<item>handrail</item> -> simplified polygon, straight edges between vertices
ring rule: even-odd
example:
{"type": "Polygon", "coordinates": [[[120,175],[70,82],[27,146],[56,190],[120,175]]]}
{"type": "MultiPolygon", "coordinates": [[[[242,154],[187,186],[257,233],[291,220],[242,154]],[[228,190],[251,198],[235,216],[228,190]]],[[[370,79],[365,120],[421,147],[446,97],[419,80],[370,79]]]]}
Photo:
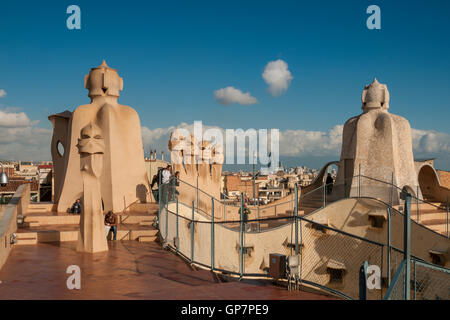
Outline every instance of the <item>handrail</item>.
{"type": "MultiPolygon", "coordinates": [[[[398,281],[400,281],[402,273],[406,266],[406,261],[407,260],[403,259],[396,271],[390,286],[389,287],[384,297],[384,300],[390,300],[393,292],[396,287],[398,281]]],[[[388,272],[390,272],[389,269],[388,272]]]]}
{"type": "Polygon", "coordinates": [[[434,270],[443,272],[448,273],[450,274],[450,268],[448,268],[432,264],[417,257],[413,256],[412,255],[411,260],[413,260],[416,265],[420,265],[429,268],[434,269],[434,270]]]}
{"type": "MultiPolygon", "coordinates": [[[[397,191],[401,191],[402,189],[390,182],[385,181],[360,174],[354,176],[350,178],[346,178],[343,183],[335,184],[337,183],[324,184],[321,186],[304,194],[299,194],[299,204],[303,200],[307,199],[308,195],[323,189],[329,185],[333,185],[334,187],[346,185],[347,180],[352,181],[358,178],[364,178],[368,179],[382,183],[391,187],[395,187],[397,191]]],[[[206,195],[224,206],[240,207],[238,205],[228,204],[222,199],[218,199],[210,195],[206,192],[196,187],[191,184],[179,179],[180,182],[186,184],[186,185],[196,189],[206,195]]],[[[272,208],[276,208],[277,206],[291,203],[295,204],[295,199],[291,199],[281,203],[271,205],[271,204],[264,207],[264,210],[268,210],[272,208]]],[[[425,204],[431,205],[439,210],[444,210],[443,208],[435,205],[429,202],[411,195],[411,198],[417,203],[419,201],[425,204]]],[[[390,204],[380,199],[368,196],[363,197],[359,195],[355,198],[364,198],[375,199],[383,203],[390,208],[394,209],[398,213],[403,214],[398,210],[396,209],[390,204]]],[[[446,236],[429,228],[426,226],[412,219],[414,223],[422,227],[432,231],[437,234],[446,238],[448,238],[448,235],[446,236]]],[[[309,215],[313,213],[319,209],[323,208],[327,204],[323,203],[325,204],[319,207],[315,210],[308,214],[309,215]]],[[[210,215],[206,212],[203,212],[208,216],[210,215]]],[[[262,208],[260,205],[255,206],[262,208]]]]}
{"type": "MultiPolygon", "coordinates": [[[[371,180],[375,181],[392,186],[396,188],[400,191],[402,191],[402,189],[394,184],[393,184],[390,182],[389,182],[374,178],[363,175],[360,176],[362,177],[371,180]]],[[[443,209],[442,208],[431,203],[423,199],[418,198],[417,196],[411,195],[411,198],[414,199],[418,200],[435,207],[439,209],[443,209]]]]}
{"type": "MultiPolygon", "coordinates": [[[[297,218],[298,219],[307,223],[319,224],[326,229],[363,241],[383,247],[385,246],[385,244],[369,239],[356,235],[325,225],[319,223],[305,218],[299,215],[297,218]]],[[[246,220],[247,223],[254,222],[270,221],[283,220],[292,220],[296,219],[296,216],[288,216],[284,217],[280,217],[266,218],[246,220]]],[[[169,210],[168,211],[176,216],[181,217],[194,222],[194,223],[198,223],[203,224],[201,223],[209,224],[213,223],[212,221],[207,221],[193,220],[178,214],[169,210]]],[[[230,221],[214,221],[215,224],[223,224],[240,223],[242,220],[234,220],[230,221]]],[[[179,204],[182,204],[189,208],[189,206],[182,202],[179,202],[179,204]]]]}

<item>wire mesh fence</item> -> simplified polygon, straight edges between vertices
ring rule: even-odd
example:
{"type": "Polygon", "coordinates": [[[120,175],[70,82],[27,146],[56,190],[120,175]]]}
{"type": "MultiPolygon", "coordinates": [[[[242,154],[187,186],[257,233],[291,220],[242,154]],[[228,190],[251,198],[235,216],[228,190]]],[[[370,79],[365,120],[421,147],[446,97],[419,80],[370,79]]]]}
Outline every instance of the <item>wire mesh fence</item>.
{"type": "Polygon", "coordinates": [[[433,265],[413,258],[411,261],[411,299],[418,300],[450,300],[450,270],[433,265]]]}
{"type": "MultiPolygon", "coordinates": [[[[210,269],[243,276],[253,276],[269,277],[269,253],[277,253],[288,257],[299,253],[301,258],[300,269],[300,281],[351,299],[358,299],[358,269],[365,260],[382,270],[384,245],[352,235],[292,214],[279,217],[243,220],[215,220],[214,198],[211,198],[211,211],[209,215],[197,209],[193,200],[190,206],[177,200],[169,202],[160,212],[159,226],[161,235],[167,245],[191,262],[210,269]]],[[[379,299],[382,294],[380,287],[369,292],[368,299],[379,299]]]]}
{"type": "Polygon", "coordinates": [[[413,257],[410,261],[409,278],[407,278],[408,269],[407,267],[406,260],[403,260],[396,271],[393,282],[389,288],[385,297],[386,300],[403,300],[408,299],[407,296],[413,300],[450,300],[450,270],[445,268],[430,264],[413,257]],[[410,281],[409,291],[409,295],[406,294],[408,289],[406,285],[407,281],[410,281]]]}
{"type": "MultiPolygon", "coordinates": [[[[368,291],[367,299],[382,299],[388,291],[390,299],[403,299],[401,289],[404,285],[404,275],[396,276],[403,260],[402,244],[403,232],[397,232],[387,239],[385,244],[353,235],[329,226],[326,221],[312,221],[307,216],[303,217],[305,206],[310,205],[310,209],[322,208],[339,199],[333,192],[356,192],[358,197],[369,197],[369,190],[376,190],[380,200],[387,203],[396,197],[392,195],[399,190],[376,180],[370,188],[361,183],[362,177],[357,177],[361,179],[355,188],[348,182],[334,186],[331,191],[326,184],[299,197],[292,196],[265,206],[247,206],[242,202],[220,200],[183,181],[173,184],[167,189],[161,188],[159,217],[158,221],[161,237],[167,245],[191,262],[209,269],[237,275],[242,277],[255,276],[270,278],[270,268],[269,253],[277,253],[288,257],[299,253],[300,259],[300,280],[305,284],[329,291],[350,299],[359,299],[359,269],[364,262],[378,269],[380,279],[379,284],[368,291]]],[[[436,296],[448,299],[448,269],[432,269],[428,265],[414,261],[413,294],[418,299],[431,299],[436,296]]],[[[405,215],[398,210],[399,206],[391,206],[387,216],[389,223],[401,224],[405,215]]]]}
{"type": "Polygon", "coordinates": [[[405,285],[406,265],[405,260],[402,260],[402,261],[396,270],[393,280],[386,294],[385,299],[386,300],[404,300],[405,298],[405,285]]]}
{"type": "MultiPolygon", "coordinates": [[[[302,262],[301,269],[302,274],[301,279],[305,281],[313,282],[340,292],[356,300],[359,294],[359,269],[365,261],[379,269],[380,277],[383,272],[383,245],[369,240],[352,235],[343,232],[306,219],[301,219],[301,250],[302,262]]],[[[382,296],[381,285],[368,291],[367,299],[378,299],[382,296]]]]}

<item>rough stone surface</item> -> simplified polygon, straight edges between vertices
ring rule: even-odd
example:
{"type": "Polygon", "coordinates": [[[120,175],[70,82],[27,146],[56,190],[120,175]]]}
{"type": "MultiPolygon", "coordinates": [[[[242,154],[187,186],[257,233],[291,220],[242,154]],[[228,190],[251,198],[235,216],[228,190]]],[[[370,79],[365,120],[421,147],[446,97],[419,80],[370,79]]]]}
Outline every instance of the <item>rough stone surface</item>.
{"type": "MultiPolygon", "coordinates": [[[[413,154],[410,124],[405,118],[389,113],[389,93],[387,87],[375,79],[372,83],[364,88],[362,95],[362,107],[363,113],[358,116],[350,118],[344,125],[342,147],[336,184],[342,185],[346,182],[345,192],[344,196],[353,196],[358,194],[358,183],[360,183],[362,192],[366,195],[385,200],[389,197],[389,187],[385,184],[376,181],[363,178],[358,182],[358,178],[351,178],[358,175],[361,167],[361,175],[387,182],[391,182],[393,173],[394,184],[401,188],[406,186],[412,194],[416,195],[418,183],[413,154]]],[[[393,201],[398,204],[399,198],[398,192],[395,192],[393,201]]],[[[335,187],[333,193],[340,192],[343,190],[335,187]]]]}
{"type": "Polygon", "coordinates": [[[100,184],[100,178],[103,167],[103,159],[105,148],[104,140],[100,128],[91,122],[81,132],[81,137],[78,141],[78,146],[80,157],[80,169],[83,182],[82,211],[80,215],[80,227],[77,250],[81,252],[87,252],[94,253],[108,250],[104,228],[104,220],[100,184]]]}
{"type": "Polygon", "coordinates": [[[178,188],[180,195],[180,201],[189,204],[193,201],[196,201],[198,195],[198,206],[208,213],[211,207],[211,196],[220,200],[221,176],[224,157],[221,144],[212,145],[208,140],[197,141],[188,131],[177,129],[171,135],[168,147],[171,152],[171,158],[173,169],[173,173],[179,172],[179,178],[183,181],[178,188]],[[197,187],[204,192],[197,193],[196,188],[197,187]]]}
{"type": "Polygon", "coordinates": [[[100,178],[102,198],[105,211],[111,210],[115,212],[122,211],[132,203],[137,201],[148,200],[150,190],[145,166],[140,122],[138,114],[131,107],[118,104],[119,93],[122,89],[123,83],[116,70],[108,67],[104,61],[99,67],[91,69],[90,73],[85,78],[85,87],[89,90],[90,104],[79,106],[73,113],[68,111],[50,116],[49,119],[54,126],[51,151],[55,169],[55,200],[58,204],[57,208],[58,212],[66,212],[72,205],[75,200],[81,197],[83,186],[80,171],[80,156],[76,147],[81,129],[91,122],[95,123],[101,130],[105,141],[105,151],[103,161],[103,172],[100,178]],[[64,147],[64,151],[58,150],[58,143],[64,147]]]}

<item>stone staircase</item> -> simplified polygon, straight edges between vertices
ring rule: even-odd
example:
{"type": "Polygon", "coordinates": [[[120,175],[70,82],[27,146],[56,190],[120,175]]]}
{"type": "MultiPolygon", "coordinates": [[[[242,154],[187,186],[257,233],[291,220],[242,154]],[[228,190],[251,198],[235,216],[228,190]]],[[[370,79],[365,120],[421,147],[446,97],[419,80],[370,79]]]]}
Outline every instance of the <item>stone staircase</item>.
{"type": "MultiPolygon", "coordinates": [[[[309,194],[308,194],[302,198],[300,198],[299,205],[299,209],[305,212],[304,213],[304,214],[308,214],[322,207],[323,207],[323,190],[319,189],[319,190],[313,192],[309,194]]],[[[328,205],[331,201],[331,197],[327,194],[326,204],[328,205]]]]}
{"type": "MultiPolygon", "coordinates": [[[[411,218],[415,221],[436,232],[447,235],[447,218],[446,203],[436,202],[423,203],[416,204],[418,203],[411,203],[411,218]]],[[[303,198],[301,198],[300,203],[299,210],[304,211],[304,215],[310,213],[322,207],[323,205],[323,193],[319,192],[314,192],[307,195],[303,198]]],[[[397,205],[393,207],[403,213],[403,205],[397,205]]],[[[327,195],[326,204],[327,205],[333,201],[329,195],[327,195]]]]}
{"type": "MultiPolygon", "coordinates": [[[[431,202],[429,203],[419,203],[419,206],[415,203],[411,203],[411,219],[425,226],[434,231],[442,234],[447,236],[447,212],[445,203],[437,202],[431,202]]],[[[393,206],[402,213],[403,211],[403,205],[393,206]]]]}
{"type": "MultiPolygon", "coordinates": [[[[55,207],[50,203],[30,203],[27,213],[24,216],[24,223],[17,229],[17,245],[32,245],[41,242],[50,242],[77,241],[78,237],[80,216],[79,214],[59,213],[52,211],[55,207]]],[[[158,230],[153,227],[153,221],[158,212],[158,203],[137,203],[130,206],[127,211],[117,214],[119,221],[117,233],[117,240],[133,240],[141,242],[156,241],[158,230]]],[[[109,238],[113,235],[110,233],[109,238]]]]}

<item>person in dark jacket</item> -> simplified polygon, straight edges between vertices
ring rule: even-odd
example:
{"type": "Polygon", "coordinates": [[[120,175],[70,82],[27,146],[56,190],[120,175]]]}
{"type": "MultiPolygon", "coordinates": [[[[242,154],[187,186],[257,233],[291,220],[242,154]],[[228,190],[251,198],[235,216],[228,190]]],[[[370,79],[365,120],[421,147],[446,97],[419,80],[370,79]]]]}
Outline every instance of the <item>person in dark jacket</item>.
{"type": "MultiPolygon", "coordinates": [[[[244,204],[243,209],[242,221],[243,221],[244,230],[248,230],[250,226],[248,223],[250,213],[251,213],[250,209],[244,204]]],[[[241,215],[241,209],[239,209],[238,212],[239,215],[241,215]]]]}
{"type": "Polygon", "coordinates": [[[109,226],[110,227],[110,231],[113,231],[113,240],[116,240],[117,234],[117,216],[111,211],[109,211],[105,216],[105,226],[109,226]]]}
{"type": "Polygon", "coordinates": [[[80,214],[82,209],[80,199],[77,199],[75,203],[73,205],[71,209],[71,213],[78,214],[80,214]]]}
{"type": "Polygon", "coordinates": [[[326,186],[327,194],[331,194],[333,187],[333,185],[334,181],[330,173],[328,173],[326,180],[326,186]]]}

